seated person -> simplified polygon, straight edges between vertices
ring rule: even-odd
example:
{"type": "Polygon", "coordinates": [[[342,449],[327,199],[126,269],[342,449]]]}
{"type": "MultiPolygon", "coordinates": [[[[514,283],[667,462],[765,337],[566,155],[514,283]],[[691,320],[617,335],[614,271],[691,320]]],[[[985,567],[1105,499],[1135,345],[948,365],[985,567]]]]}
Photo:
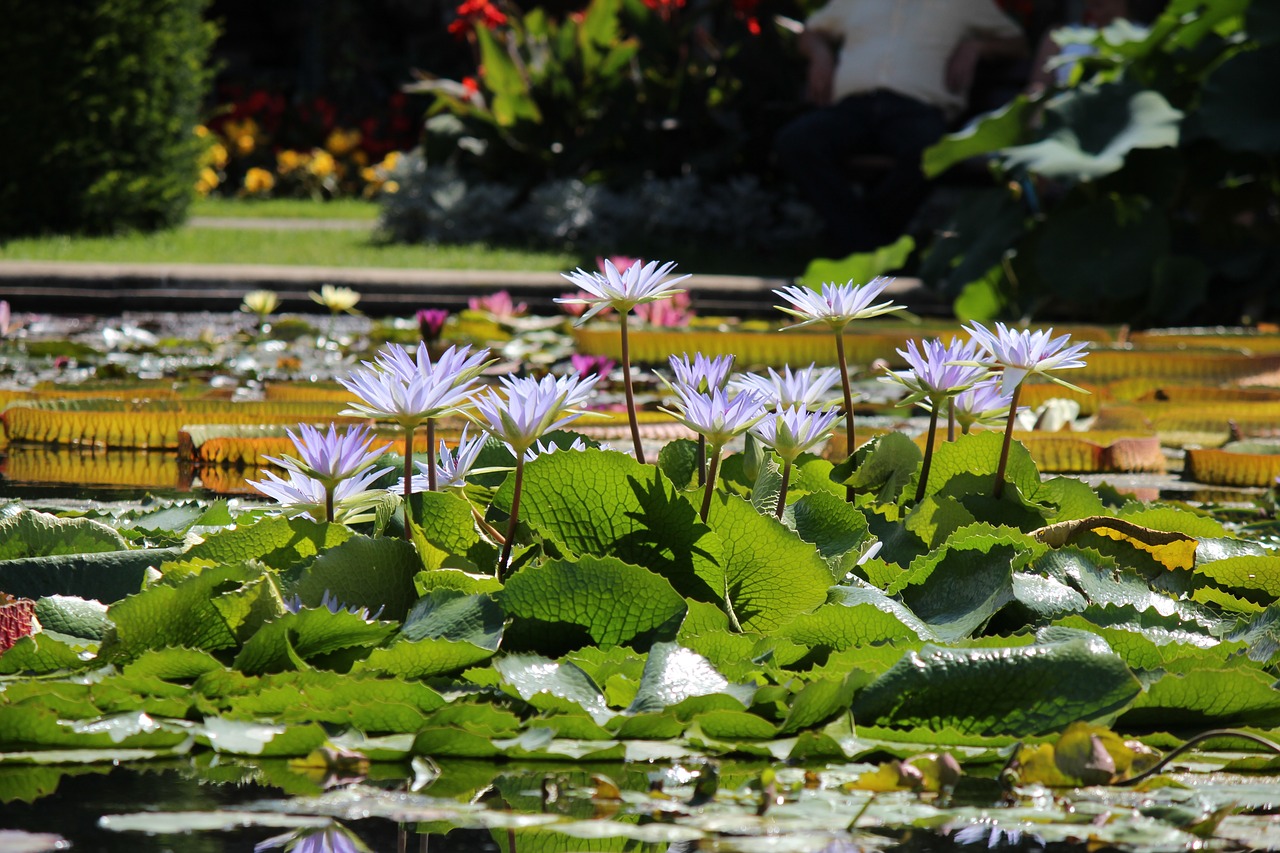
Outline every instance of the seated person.
{"type": "Polygon", "coordinates": [[[832,258],[872,250],[893,240],[905,228],[928,188],[920,166],[921,153],[945,134],[949,122],[961,113],[979,60],[986,57],[1023,57],[1028,50],[1022,30],[990,0],[832,0],[807,20],[797,46],[808,61],[807,98],[816,107],[780,129],[774,144],[779,165],[826,222],[824,254],[832,258]],[[875,188],[860,197],[844,173],[849,157],[863,153],[889,155],[894,165],[875,188]]]}

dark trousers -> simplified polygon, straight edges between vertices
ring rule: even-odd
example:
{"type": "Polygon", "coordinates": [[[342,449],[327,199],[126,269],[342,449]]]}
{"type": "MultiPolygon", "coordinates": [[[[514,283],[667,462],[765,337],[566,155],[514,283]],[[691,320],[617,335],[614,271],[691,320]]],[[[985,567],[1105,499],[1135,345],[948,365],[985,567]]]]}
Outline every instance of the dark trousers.
{"type": "Polygon", "coordinates": [[[834,104],[803,114],[782,128],[774,141],[779,167],[797,184],[802,194],[822,216],[826,227],[824,251],[831,257],[843,257],[853,252],[870,250],[891,241],[904,230],[928,189],[921,167],[921,153],[946,132],[946,120],[940,109],[889,91],[879,90],[869,93],[851,95],[834,104]],[[892,157],[893,167],[860,194],[848,177],[848,160],[857,154],[880,154],[892,157]]]}

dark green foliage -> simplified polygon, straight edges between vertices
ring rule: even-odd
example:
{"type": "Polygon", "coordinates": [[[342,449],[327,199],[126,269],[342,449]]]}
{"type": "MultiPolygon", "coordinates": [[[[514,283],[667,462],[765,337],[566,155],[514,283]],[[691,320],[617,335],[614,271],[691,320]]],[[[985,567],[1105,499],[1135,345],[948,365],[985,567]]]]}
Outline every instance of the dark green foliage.
{"type": "Polygon", "coordinates": [[[103,232],[170,227],[183,219],[193,196],[202,143],[194,131],[211,76],[207,61],[216,28],[202,18],[208,0],[93,0],[49,6],[15,0],[0,2],[0,24],[6,35],[0,66],[0,135],[5,153],[0,159],[0,236],[44,232],[103,232]]]}

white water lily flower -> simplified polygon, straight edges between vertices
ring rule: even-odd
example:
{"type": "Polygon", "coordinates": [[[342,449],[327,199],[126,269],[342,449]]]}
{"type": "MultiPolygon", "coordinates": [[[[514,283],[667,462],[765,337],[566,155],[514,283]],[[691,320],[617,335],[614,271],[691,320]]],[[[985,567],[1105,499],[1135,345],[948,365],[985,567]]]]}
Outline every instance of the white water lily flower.
{"type": "Polygon", "coordinates": [[[995,333],[973,321],[966,329],[994,363],[1002,367],[1002,387],[1009,392],[1018,387],[1028,375],[1040,375],[1066,387],[1084,391],[1054,375],[1054,371],[1085,367],[1085,360],[1080,357],[1086,348],[1086,343],[1068,344],[1071,335],[1052,336],[1052,330],[1010,330],[1002,323],[996,323],[995,333]]]}
{"type": "Polygon", "coordinates": [[[326,284],[321,286],[320,293],[308,292],[309,298],[328,309],[335,314],[341,312],[356,313],[355,306],[360,300],[360,294],[350,288],[326,284]]]}
{"type": "Polygon", "coordinates": [[[733,368],[735,356],[730,354],[709,358],[701,353],[696,353],[691,363],[687,353],[679,357],[672,355],[668,361],[674,376],[675,383],[704,394],[712,388],[725,388],[733,368]]]}
{"type": "Polygon", "coordinates": [[[750,428],[750,432],[765,445],[772,448],[785,463],[789,464],[802,454],[815,448],[831,436],[831,428],[839,416],[838,410],[813,411],[798,407],[782,407],[769,414],[750,428]]]}
{"type": "Polygon", "coordinates": [[[814,363],[807,367],[793,373],[790,367],[785,365],[782,375],[768,367],[768,376],[749,373],[733,379],[732,387],[753,392],[767,404],[780,408],[798,407],[809,410],[824,409],[838,405],[839,401],[829,394],[839,381],[839,371],[832,367],[819,369],[814,363]]]}
{"type": "Polygon", "coordinates": [[[801,286],[790,286],[772,291],[792,306],[776,306],[779,310],[800,320],[786,328],[798,328],[815,324],[824,324],[836,331],[841,331],[853,320],[866,319],[901,310],[906,307],[889,301],[873,304],[894,279],[882,276],[860,285],[851,280],[845,284],[824,283],[820,292],[801,286]]]}
{"type": "Polygon", "coordinates": [[[546,433],[576,420],[583,413],[576,410],[585,404],[599,377],[556,377],[548,375],[540,379],[502,377],[503,394],[491,388],[473,398],[475,413],[473,418],[479,427],[507,444],[519,458],[546,433]]]}
{"type": "Polygon", "coordinates": [[[574,323],[580,326],[602,311],[612,308],[623,314],[637,305],[669,298],[682,291],[672,287],[691,276],[687,274],[670,279],[665,278],[676,266],[675,262],[660,263],[652,261],[644,265],[634,264],[621,271],[609,260],[605,260],[602,273],[588,272],[580,268],[562,276],[585,292],[583,297],[556,298],[557,303],[568,305],[586,305],[590,308],[574,323]]]}

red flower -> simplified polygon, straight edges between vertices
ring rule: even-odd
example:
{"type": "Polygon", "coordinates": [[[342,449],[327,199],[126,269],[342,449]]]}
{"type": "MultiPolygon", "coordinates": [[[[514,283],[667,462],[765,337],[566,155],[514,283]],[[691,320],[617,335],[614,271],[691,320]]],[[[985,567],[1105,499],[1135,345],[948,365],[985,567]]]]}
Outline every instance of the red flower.
{"type": "Polygon", "coordinates": [[[468,97],[473,96],[479,92],[479,86],[476,78],[469,76],[463,78],[460,82],[468,97]]]}
{"type": "Polygon", "coordinates": [[[448,32],[458,38],[462,38],[476,26],[482,26],[488,29],[492,29],[507,22],[507,16],[488,0],[463,0],[455,10],[457,17],[448,27],[448,32]]]}
{"type": "Polygon", "coordinates": [[[759,20],[755,13],[760,0],[733,0],[733,7],[735,16],[744,21],[749,33],[755,37],[761,34],[761,26],[759,20]]]}

